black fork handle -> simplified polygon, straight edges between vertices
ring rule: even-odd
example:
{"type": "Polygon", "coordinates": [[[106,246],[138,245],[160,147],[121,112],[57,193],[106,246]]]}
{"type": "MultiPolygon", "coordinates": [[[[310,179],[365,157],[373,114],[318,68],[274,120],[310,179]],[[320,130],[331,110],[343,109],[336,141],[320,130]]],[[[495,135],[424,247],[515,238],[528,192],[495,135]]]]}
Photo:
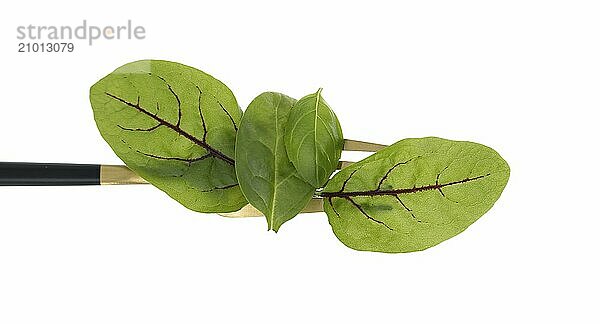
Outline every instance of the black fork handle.
{"type": "Polygon", "coordinates": [[[100,165],[92,164],[73,164],[51,163],[4,162],[0,162],[0,186],[63,186],[86,185],[100,185],[100,165]]]}

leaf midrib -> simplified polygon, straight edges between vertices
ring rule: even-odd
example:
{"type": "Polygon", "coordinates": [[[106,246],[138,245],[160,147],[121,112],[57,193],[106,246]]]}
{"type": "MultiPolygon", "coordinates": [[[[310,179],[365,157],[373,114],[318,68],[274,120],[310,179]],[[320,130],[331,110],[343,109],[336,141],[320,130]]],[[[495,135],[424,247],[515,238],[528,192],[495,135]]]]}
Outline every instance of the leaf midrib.
{"type": "Polygon", "coordinates": [[[471,178],[464,178],[464,179],[446,183],[429,185],[417,187],[388,190],[378,190],[356,191],[350,191],[346,192],[342,191],[334,192],[322,192],[321,196],[326,198],[341,197],[362,197],[385,196],[395,196],[401,194],[406,194],[415,193],[434,190],[440,190],[445,187],[456,185],[478,180],[486,177],[491,175],[491,173],[482,175],[471,178]]]}
{"type": "MultiPolygon", "coordinates": [[[[316,147],[317,143],[317,126],[318,114],[319,100],[320,102],[322,88],[319,88],[317,92],[316,93],[315,114],[313,129],[314,131],[314,142],[315,165],[317,166],[319,165],[318,156],[318,151],[316,147]]],[[[319,181],[318,170],[315,166],[314,171],[314,178],[317,182],[319,181]]]]}
{"type": "Polygon", "coordinates": [[[220,151],[214,148],[207,143],[192,135],[185,131],[179,126],[173,124],[151,113],[146,109],[139,105],[139,97],[138,99],[138,103],[135,104],[117,96],[107,92],[104,93],[113,99],[118,101],[128,106],[133,108],[158,122],[159,123],[171,129],[177,133],[183,136],[195,144],[205,149],[212,155],[216,157],[233,166],[235,163],[234,159],[231,158],[220,151]]]}
{"type": "Polygon", "coordinates": [[[277,187],[278,167],[277,158],[278,154],[277,154],[279,142],[279,124],[278,113],[279,107],[283,99],[280,95],[279,101],[277,105],[275,105],[275,143],[273,152],[273,156],[274,174],[273,181],[274,181],[272,194],[271,197],[271,208],[269,218],[270,219],[269,224],[270,230],[274,228],[274,216],[275,206],[277,194],[277,187]]]}

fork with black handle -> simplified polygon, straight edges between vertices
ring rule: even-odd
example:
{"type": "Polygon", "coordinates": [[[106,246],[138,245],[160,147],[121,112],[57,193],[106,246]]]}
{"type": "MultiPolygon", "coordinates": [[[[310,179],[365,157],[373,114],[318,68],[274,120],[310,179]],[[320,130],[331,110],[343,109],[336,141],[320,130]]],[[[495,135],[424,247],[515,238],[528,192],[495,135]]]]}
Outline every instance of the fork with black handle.
{"type": "MultiPolygon", "coordinates": [[[[48,163],[9,162],[0,162],[0,186],[67,186],[100,185],[147,184],[145,180],[125,166],[119,165],[82,164],[48,163]]],[[[385,145],[360,141],[345,139],[343,151],[350,151],[375,152],[385,147],[385,145]]],[[[257,210],[249,204],[237,211],[228,213],[220,213],[220,215],[228,217],[251,217],[264,216],[257,210]]],[[[323,211],[322,198],[313,198],[301,213],[307,213],[323,211]]],[[[339,161],[338,170],[354,162],[346,161],[339,161]]]]}

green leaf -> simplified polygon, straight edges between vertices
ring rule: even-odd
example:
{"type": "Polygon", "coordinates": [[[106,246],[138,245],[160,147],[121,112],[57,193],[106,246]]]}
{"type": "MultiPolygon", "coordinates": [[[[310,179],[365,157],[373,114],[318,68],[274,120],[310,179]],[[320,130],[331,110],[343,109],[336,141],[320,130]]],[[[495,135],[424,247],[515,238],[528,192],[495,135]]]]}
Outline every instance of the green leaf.
{"type": "Polygon", "coordinates": [[[235,175],[234,158],[236,132],[242,113],[232,93],[224,84],[202,71],[177,63],[153,60],[145,60],[126,64],[105,77],[91,87],[90,98],[96,123],[104,139],[129,168],[185,206],[198,212],[225,212],[238,210],[246,204],[235,175]]]}
{"type": "Polygon", "coordinates": [[[329,106],[321,96],[321,88],[316,93],[308,95],[300,99],[294,106],[291,112],[287,123],[285,141],[288,157],[302,178],[316,188],[323,186],[337,167],[340,158],[344,143],[341,127],[336,116],[329,106]]]}
{"type": "Polygon", "coordinates": [[[311,198],[315,188],[301,178],[288,158],[284,142],[285,127],[291,109],[296,100],[279,93],[268,92],[260,95],[254,99],[244,113],[237,136],[236,149],[236,170],[241,189],[248,201],[266,216],[269,229],[277,231],[283,223],[294,217],[307,205],[311,198]]]}
{"type": "Polygon", "coordinates": [[[329,221],[335,234],[344,244],[353,249],[394,253],[417,251],[431,247],[460,233],[490,209],[502,192],[509,178],[509,167],[499,154],[492,149],[480,144],[429,137],[425,138],[402,140],[353,165],[343,169],[331,179],[321,194],[329,221]]]}

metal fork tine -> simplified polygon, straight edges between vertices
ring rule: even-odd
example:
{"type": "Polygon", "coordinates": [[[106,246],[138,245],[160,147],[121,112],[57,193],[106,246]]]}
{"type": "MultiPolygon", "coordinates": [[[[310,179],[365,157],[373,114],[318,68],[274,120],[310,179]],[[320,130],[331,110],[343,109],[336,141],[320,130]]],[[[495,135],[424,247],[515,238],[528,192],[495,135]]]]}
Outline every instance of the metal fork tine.
{"type": "Polygon", "coordinates": [[[344,148],[342,148],[346,151],[354,151],[371,152],[375,152],[382,149],[386,147],[386,145],[360,141],[348,139],[344,139],[344,148]]]}
{"type": "MultiPolygon", "coordinates": [[[[147,184],[147,182],[125,166],[109,166],[103,165],[101,171],[101,176],[103,173],[106,179],[100,183],[107,185],[120,184],[147,184]]],[[[386,145],[346,139],[345,138],[343,151],[375,152],[386,147],[386,145]]],[[[219,213],[219,215],[232,218],[255,217],[260,217],[264,214],[249,204],[239,210],[234,212],[226,213],[219,213]]],[[[323,211],[323,200],[318,198],[313,198],[301,213],[313,213],[323,211]]],[[[355,162],[349,161],[340,161],[337,168],[338,170],[350,165],[355,162]]]]}
{"type": "MultiPolygon", "coordinates": [[[[101,185],[142,184],[147,184],[149,183],[125,166],[119,165],[101,165],[101,185]]],[[[387,146],[384,145],[347,139],[346,139],[344,141],[344,151],[352,151],[375,152],[387,146]]],[[[354,163],[350,161],[340,161],[338,165],[338,170],[354,163]]]]}
{"type": "Polygon", "coordinates": [[[339,161],[337,168],[339,170],[340,170],[354,163],[355,162],[349,161],[339,161]]]}
{"type": "MultiPolygon", "coordinates": [[[[237,211],[228,213],[217,213],[221,216],[232,218],[260,217],[265,217],[262,213],[251,205],[248,204],[241,209],[237,211]]],[[[321,199],[313,198],[308,204],[300,213],[314,213],[323,211],[323,200],[321,199]]]]}

